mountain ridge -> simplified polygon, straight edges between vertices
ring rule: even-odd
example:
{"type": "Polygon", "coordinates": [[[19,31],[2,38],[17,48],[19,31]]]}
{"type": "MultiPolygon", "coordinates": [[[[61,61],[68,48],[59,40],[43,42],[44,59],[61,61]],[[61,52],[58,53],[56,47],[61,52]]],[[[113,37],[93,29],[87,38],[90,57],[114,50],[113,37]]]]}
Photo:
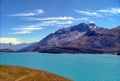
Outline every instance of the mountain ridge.
{"type": "Polygon", "coordinates": [[[10,49],[14,51],[16,51],[29,46],[35,43],[35,42],[31,43],[22,43],[18,44],[6,43],[0,43],[0,48],[1,50],[6,49],[10,49]]]}
{"type": "Polygon", "coordinates": [[[33,51],[42,52],[59,53],[111,53],[115,54],[119,52],[120,51],[119,47],[120,49],[120,26],[119,26],[115,28],[110,29],[104,28],[98,26],[93,23],[86,24],[84,23],[80,23],[80,24],[72,26],[67,28],[63,28],[58,30],[54,33],[52,33],[47,36],[37,43],[31,48],[30,47],[30,46],[26,48],[19,51],[33,51]],[[28,49],[27,48],[30,48],[30,50],[28,49]]]}

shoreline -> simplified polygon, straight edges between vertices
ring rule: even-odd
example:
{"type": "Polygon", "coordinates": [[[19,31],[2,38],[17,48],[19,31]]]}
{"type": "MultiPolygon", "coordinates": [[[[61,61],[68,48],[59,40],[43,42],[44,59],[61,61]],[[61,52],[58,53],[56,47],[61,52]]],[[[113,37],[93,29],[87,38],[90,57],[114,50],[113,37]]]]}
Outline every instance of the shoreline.
{"type": "Polygon", "coordinates": [[[4,64],[0,64],[0,74],[1,78],[0,76],[0,81],[9,81],[7,80],[14,81],[57,81],[55,80],[60,81],[74,81],[72,80],[71,80],[62,76],[49,72],[41,70],[39,70],[31,68],[21,66],[9,65],[4,64]]]}

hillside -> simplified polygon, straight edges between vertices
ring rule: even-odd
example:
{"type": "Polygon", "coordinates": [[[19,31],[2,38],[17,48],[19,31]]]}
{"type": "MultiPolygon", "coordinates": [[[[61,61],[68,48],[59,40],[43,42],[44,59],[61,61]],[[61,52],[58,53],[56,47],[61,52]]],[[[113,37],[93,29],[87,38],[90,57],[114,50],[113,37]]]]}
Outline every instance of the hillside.
{"type": "Polygon", "coordinates": [[[58,76],[58,75],[47,72],[40,70],[36,70],[23,67],[15,66],[4,65],[0,65],[0,81],[72,81],[72,80],[65,78],[61,76],[58,76]]]}

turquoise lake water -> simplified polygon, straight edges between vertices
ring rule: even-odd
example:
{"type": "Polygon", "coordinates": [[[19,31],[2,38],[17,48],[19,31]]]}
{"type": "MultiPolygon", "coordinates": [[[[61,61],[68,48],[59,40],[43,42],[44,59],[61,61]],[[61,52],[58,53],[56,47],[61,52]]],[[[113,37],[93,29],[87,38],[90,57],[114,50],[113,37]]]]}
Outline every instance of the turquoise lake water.
{"type": "Polygon", "coordinates": [[[56,54],[38,53],[33,53],[27,52],[25,53],[0,53],[0,64],[6,64],[11,65],[24,66],[26,67],[38,69],[47,71],[63,76],[71,79],[75,81],[120,81],[120,56],[115,55],[103,54],[102,55],[96,54],[97,55],[91,54],[56,54]]]}

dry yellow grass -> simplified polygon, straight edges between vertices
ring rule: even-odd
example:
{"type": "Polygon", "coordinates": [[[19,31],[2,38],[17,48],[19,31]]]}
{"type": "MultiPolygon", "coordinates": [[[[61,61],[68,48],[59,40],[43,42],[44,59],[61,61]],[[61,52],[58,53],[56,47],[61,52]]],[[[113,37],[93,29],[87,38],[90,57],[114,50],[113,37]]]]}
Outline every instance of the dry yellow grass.
{"type": "Polygon", "coordinates": [[[61,76],[59,76],[55,74],[48,72],[44,72],[46,71],[32,69],[18,66],[3,65],[0,65],[0,81],[72,81],[72,80],[65,78],[61,76]]]}

